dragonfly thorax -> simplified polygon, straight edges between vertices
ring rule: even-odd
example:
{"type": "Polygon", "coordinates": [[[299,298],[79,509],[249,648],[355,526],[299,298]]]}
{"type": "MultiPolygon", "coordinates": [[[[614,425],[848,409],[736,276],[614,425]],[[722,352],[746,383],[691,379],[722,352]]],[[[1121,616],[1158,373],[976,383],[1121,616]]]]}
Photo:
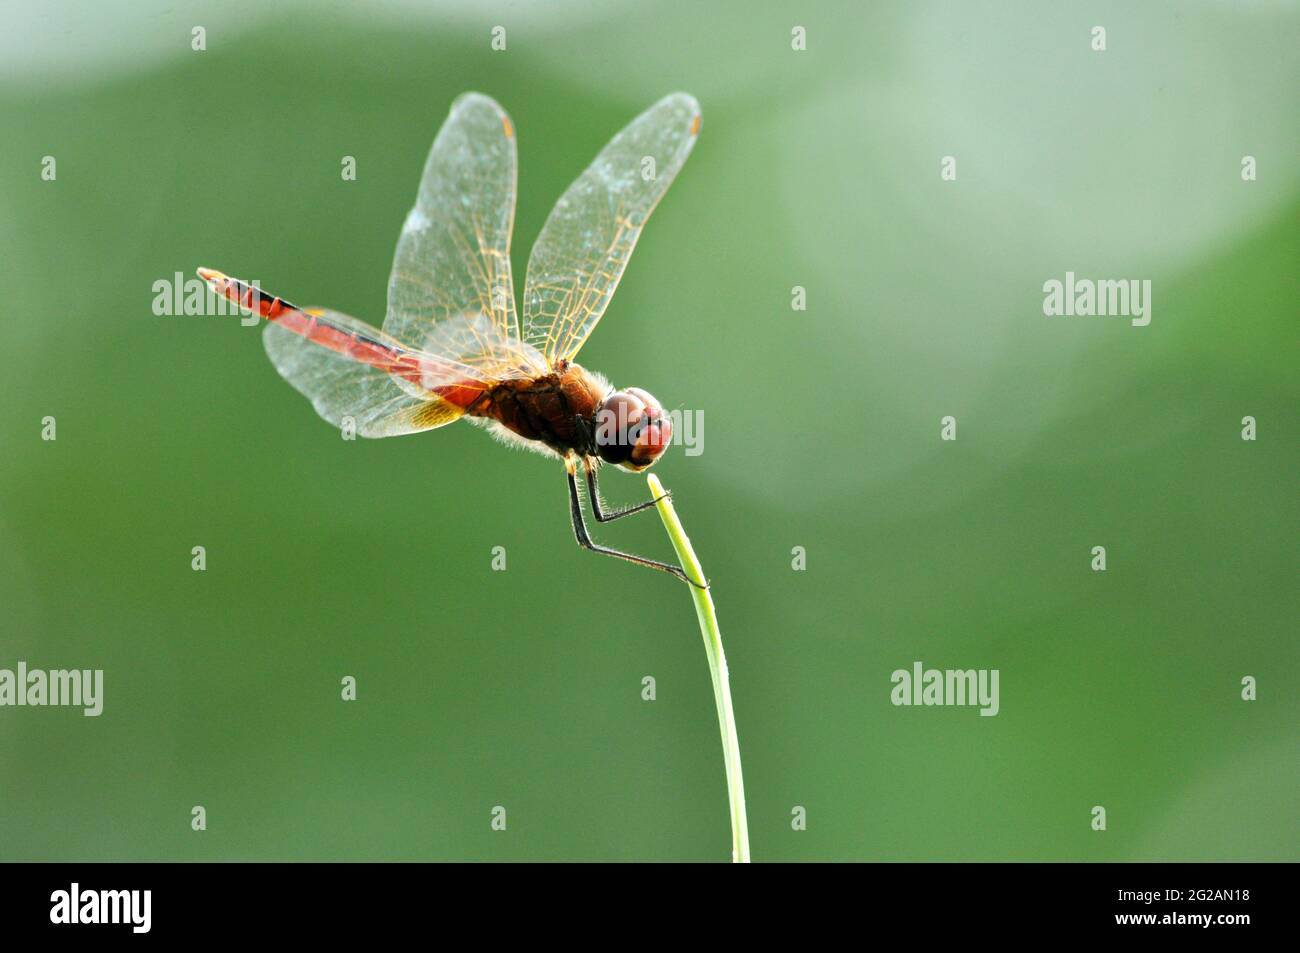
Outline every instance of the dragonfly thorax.
{"type": "Polygon", "coordinates": [[[552,372],[537,377],[505,380],[498,383],[467,408],[467,415],[487,419],[497,425],[496,430],[534,444],[537,449],[549,450],[561,456],[576,454],[587,456],[595,452],[593,437],[596,414],[602,402],[611,389],[605,381],[575,363],[562,361],[552,372]]]}
{"type": "Polygon", "coordinates": [[[653,395],[639,388],[614,390],[604,379],[573,362],[562,362],[553,372],[538,377],[502,381],[485,393],[465,410],[471,417],[484,418],[500,436],[529,442],[537,449],[549,450],[563,457],[574,455],[593,457],[635,472],[647,469],[658,459],[671,440],[672,424],[653,395]]]}

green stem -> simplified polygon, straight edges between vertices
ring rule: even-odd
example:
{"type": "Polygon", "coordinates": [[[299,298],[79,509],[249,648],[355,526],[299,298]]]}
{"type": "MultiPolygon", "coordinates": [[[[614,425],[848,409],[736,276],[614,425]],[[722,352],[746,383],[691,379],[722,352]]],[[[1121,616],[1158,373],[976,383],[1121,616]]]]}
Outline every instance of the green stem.
{"type": "Polygon", "coordinates": [[[690,587],[711,673],[721,735],[728,789],[733,845],[732,862],[749,863],[750,857],[743,777],[726,661],[711,592],[703,587],[706,581],[703,571],[672,504],[657,477],[649,473],[647,480],[657,508],[684,572],[700,585],[690,587]]]}

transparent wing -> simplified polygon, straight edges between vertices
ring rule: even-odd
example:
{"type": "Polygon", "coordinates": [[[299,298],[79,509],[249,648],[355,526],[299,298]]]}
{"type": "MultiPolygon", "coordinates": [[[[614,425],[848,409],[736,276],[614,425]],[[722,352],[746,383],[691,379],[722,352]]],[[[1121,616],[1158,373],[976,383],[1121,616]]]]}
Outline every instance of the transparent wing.
{"type": "Polygon", "coordinates": [[[403,224],[390,277],[384,332],[410,346],[428,351],[433,341],[445,345],[458,336],[439,330],[445,322],[459,322],[470,352],[438,352],[479,368],[484,376],[499,378],[522,376],[545,368],[515,368],[515,363],[527,353],[509,346],[520,340],[509,253],[515,206],[517,159],[513,126],[503,109],[488,96],[469,92],[454,101],[449,116],[437,134],[423,172],[416,202],[403,224]]]}
{"type": "Polygon", "coordinates": [[[428,389],[454,379],[469,392],[479,385],[462,377],[463,370],[438,358],[408,349],[395,339],[365,323],[338,312],[315,310],[302,314],[311,318],[310,329],[269,322],[263,333],[264,348],[279,374],[310,401],[322,418],[341,428],[348,417],[354,421],[357,433],[366,437],[386,437],[428,430],[448,424],[463,415],[463,408],[428,389]]]}
{"type": "Polygon", "coordinates": [[[444,376],[447,383],[455,383],[467,377],[488,381],[517,378],[526,371],[533,374],[543,371],[547,366],[541,354],[534,348],[515,337],[506,337],[490,317],[479,313],[438,322],[422,343],[421,348],[427,355],[455,355],[455,360],[440,363],[431,375],[425,374],[426,382],[444,376]]]}
{"type": "Polygon", "coordinates": [[[531,252],[525,286],[523,339],[551,363],[574,357],[602,316],[620,279],[645,222],[676,176],[692,148],[700,127],[700,109],[694,97],[678,92],[662,99],[618,133],[556,203],[531,252]]]}

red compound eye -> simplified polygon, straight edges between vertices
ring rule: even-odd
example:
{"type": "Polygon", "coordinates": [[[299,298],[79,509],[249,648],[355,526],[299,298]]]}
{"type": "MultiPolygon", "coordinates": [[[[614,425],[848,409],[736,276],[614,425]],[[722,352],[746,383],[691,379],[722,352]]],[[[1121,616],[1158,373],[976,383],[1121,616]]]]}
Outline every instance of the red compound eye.
{"type": "Polygon", "coordinates": [[[660,404],[656,398],[643,389],[634,387],[626,389],[625,393],[640,400],[652,417],[656,417],[661,416],[663,412],[660,404]]]}
{"type": "Polygon", "coordinates": [[[651,394],[639,388],[629,388],[609,395],[598,410],[595,430],[596,450],[602,460],[634,470],[646,469],[658,458],[671,442],[672,422],[664,415],[660,404],[651,394]]]}
{"type": "Polygon", "coordinates": [[[672,422],[666,415],[647,419],[641,427],[631,454],[631,463],[635,466],[641,468],[647,467],[654,463],[657,459],[670,444],[672,435],[672,422]]]}

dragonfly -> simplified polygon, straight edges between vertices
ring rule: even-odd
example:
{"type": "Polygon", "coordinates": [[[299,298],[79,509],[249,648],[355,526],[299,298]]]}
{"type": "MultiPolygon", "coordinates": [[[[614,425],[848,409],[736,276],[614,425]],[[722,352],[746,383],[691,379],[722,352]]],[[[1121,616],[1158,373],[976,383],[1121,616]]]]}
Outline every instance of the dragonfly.
{"type": "Polygon", "coordinates": [[[516,309],[510,250],[516,202],[517,150],[515,126],[503,108],[486,94],[467,93],[455,99],[427,157],[414,205],[402,225],[387,289],[387,307],[382,329],[334,310],[301,307],[211,268],[197,270],[213,291],[265,319],[264,347],[277,372],[309,401],[324,420],[372,439],[438,429],[463,418],[484,427],[503,441],[559,458],[565,470],[574,536],[584,549],[662,571],[697,586],[680,567],[596,543],[585,520],[577,472],[581,469],[595,521],[609,522],[649,509],[658,499],[614,509],[602,502],[597,474],[604,463],[636,473],[653,466],[672,441],[672,421],[658,400],[642,387],[617,388],[574,360],[609,305],[647,220],[686,161],[701,130],[701,111],[694,97],[680,92],[662,98],[615,135],[557,201],[530,251],[524,285],[522,320],[516,309]]]}

